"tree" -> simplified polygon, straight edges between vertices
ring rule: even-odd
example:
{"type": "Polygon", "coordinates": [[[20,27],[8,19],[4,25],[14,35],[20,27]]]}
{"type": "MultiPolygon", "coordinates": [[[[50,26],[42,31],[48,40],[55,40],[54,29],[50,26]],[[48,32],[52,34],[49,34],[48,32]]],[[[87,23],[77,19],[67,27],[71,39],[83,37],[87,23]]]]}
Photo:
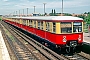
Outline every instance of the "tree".
{"type": "Polygon", "coordinates": [[[90,14],[88,14],[87,19],[87,24],[90,24],[90,14]]]}
{"type": "Polygon", "coordinates": [[[90,24],[90,14],[89,12],[88,16],[85,17],[84,21],[88,24],[90,24]]]}
{"type": "Polygon", "coordinates": [[[53,8],[52,10],[52,16],[53,14],[53,8]]]}
{"type": "Polygon", "coordinates": [[[0,18],[0,22],[2,20],[1,16],[0,18]]]}
{"type": "Polygon", "coordinates": [[[48,14],[46,13],[43,15],[46,16],[48,14]]]}
{"type": "Polygon", "coordinates": [[[87,14],[87,12],[83,13],[86,14],[87,14]]]}
{"type": "Polygon", "coordinates": [[[49,15],[51,16],[55,15],[53,13],[53,8],[52,11],[49,15]]]}
{"type": "Polygon", "coordinates": [[[90,14],[90,12],[86,13],[89,14],[90,14]]]}
{"type": "Polygon", "coordinates": [[[54,8],[54,16],[56,16],[56,13],[54,8]]]}
{"type": "Polygon", "coordinates": [[[85,16],[84,15],[80,15],[77,17],[83,18],[84,20],[85,16]]]}
{"type": "Polygon", "coordinates": [[[68,13],[64,13],[65,16],[72,16],[72,15],[68,13]]]}

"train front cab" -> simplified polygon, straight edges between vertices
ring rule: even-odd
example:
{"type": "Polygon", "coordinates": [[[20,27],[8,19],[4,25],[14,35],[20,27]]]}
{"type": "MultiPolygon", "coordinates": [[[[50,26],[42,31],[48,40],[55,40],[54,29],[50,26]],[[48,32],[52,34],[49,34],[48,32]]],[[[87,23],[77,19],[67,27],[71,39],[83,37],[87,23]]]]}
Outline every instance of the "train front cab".
{"type": "Polygon", "coordinates": [[[58,33],[56,33],[56,45],[61,48],[68,48],[68,51],[70,51],[70,48],[74,48],[82,46],[83,40],[83,21],[80,21],[76,22],[58,22],[55,24],[59,23],[58,24],[56,28],[58,33]],[[59,29],[59,27],[60,27],[60,28],[59,29]]]}

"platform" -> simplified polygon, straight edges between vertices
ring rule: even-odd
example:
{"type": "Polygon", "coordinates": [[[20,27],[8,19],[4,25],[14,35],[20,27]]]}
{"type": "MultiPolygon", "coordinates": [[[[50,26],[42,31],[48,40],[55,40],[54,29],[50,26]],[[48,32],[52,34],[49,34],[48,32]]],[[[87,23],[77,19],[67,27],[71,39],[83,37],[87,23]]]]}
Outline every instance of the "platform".
{"type": "Polygon", "coordinates": [[[90,37],[89,33],[84,33],[83,36],[84,42],[90,43],[90,37]]]}
{"type": "Polygon", "coordinates": [[[4,41],[0,30],[0,60],[11,60],[7,49],[4,41]]]}

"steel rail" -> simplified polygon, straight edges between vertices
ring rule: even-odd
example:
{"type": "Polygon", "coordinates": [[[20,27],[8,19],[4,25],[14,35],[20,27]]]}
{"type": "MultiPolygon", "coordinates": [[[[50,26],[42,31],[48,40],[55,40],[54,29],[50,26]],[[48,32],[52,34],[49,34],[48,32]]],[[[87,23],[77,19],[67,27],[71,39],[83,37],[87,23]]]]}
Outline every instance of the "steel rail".
{"type": "MultiPolygon", "coordinates": [[[[18,60],[20,59],[18,55],[17,56],[17,51],[14,50],[16,50],[15,47],[14,47],[12,42],[11,42],[10,38],[7,37],[8,40],[10,40],[9,43],[12,48],[12,49],[14,52],[18,60]]],[[[6,27],[8,30],[8,31],[12,33],[13,36],[14,34],[6,27]]],[[[40,60],[38,58],[33,55],[36,59],[36,60],[40,60]]],[[[25,48],[27,47],[22,44],[25,48]]],[[[27,50],[29,51],[28,47],[27,50]]],[[[5,28],[5,25],[4,26],[5,28]]],[[[14,37],[15,37],[15,36],[14,35],[14,37]]],[[[17,39],[17,38],[16,37],[16,39],[17,39]]]]}
{"type": "MultiPolygon", "coordinates": [[[[27,36],[19,31],[20,33],[16,33],[21,36],[24,39],[28,42],[33,45],[35,48],[38,49],[42,54],[45,55],[47,58],[52,59],[52,60],[55,59],[55,58],[59,60],[63,60],[64,59],[64,60],[68,60],[66,58],[61,55],[60,55],[54,52],[48,48],[39,43],[36,41],[28,36],[27,36]],[[49,54],[47,54],[42,51],[47,50],[49,52],[49,54]],[[54,58],[53,59],[52,58],[51,55],[53,55],[54,58]],[[44,50],[42,50],[42,47],[44,50]],[[36,46],[35,44],[37,44],[36,46]],[[38,46],[40,46],[39,48],[38,46]],[[32,40],[32,41],[29,41],[32,40]],[[27,39],[27,38],[29,38],[27,39]],[[33,43],[33,42],[35,42],[33,43]],[[37,45],[39,45],[37,46],[37,45]],[[25,36],[25,37],[24,36],[25,36]]],[[[13,30],[17,31],[13,28],[13,30]]]]}

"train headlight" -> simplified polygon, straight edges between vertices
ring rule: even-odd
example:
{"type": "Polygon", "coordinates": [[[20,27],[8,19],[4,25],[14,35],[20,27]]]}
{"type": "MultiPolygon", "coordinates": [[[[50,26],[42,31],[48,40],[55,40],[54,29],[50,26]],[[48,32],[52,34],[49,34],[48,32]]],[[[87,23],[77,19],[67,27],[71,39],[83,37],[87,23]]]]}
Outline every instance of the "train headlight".
{"type": "Polygon", "coordinates": [[[77,46],[77,42],[75,41],[70,41],[70,47],[76,47],[77,46]]]}
{"type": "Polygon", "coordinates": [[[78,40],[81,41],[81,35],[79,35],[78,40]]]}
{"type": "Polygon", "coordinates": [[[68,41],[66,40],[66,36],[63,36],[63,42],[64,42],[68,41]]]}

